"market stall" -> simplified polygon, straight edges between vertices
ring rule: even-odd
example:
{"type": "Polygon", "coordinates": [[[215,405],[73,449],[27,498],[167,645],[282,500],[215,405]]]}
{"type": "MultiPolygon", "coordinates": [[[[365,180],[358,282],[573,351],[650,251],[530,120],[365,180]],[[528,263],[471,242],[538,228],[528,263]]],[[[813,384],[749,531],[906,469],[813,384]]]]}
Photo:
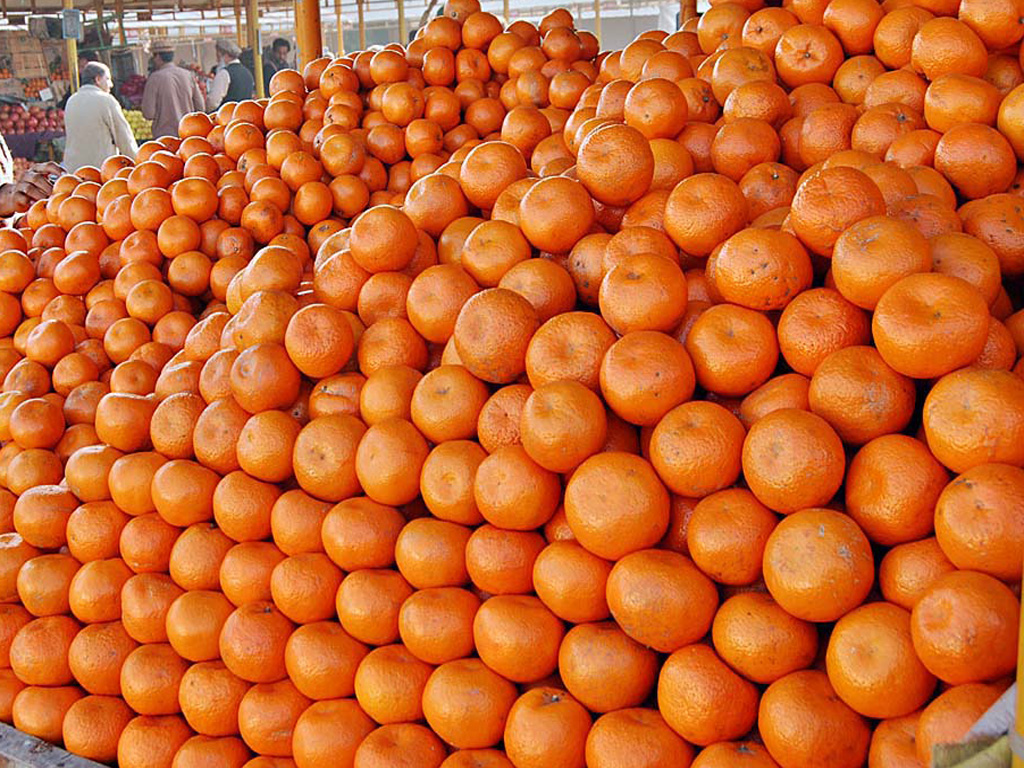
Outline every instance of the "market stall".
{"type": "MultiPolygon", "coordinates": [[[[73,89],[72,82],[77,76],[77,68],[90,61],[99,61],[110,66],[113,83],[112,93],[121,104],[137,140],[144,141],[152,137],[151,124],[142,114],[141,105],[150,64],[149,48],[153,41],[169,37],[166,30],[141,28],[138,13],[129,39],[116,14],[97,14],[82,25],[73,62],[69,60],[69,49],[62,37],[61,16],[52,13],[22,16],[8,15],[0,24],[0,129],[19,164],[60,158],[63,151],[64,127],[64,106],[73,89]],[[111,25],[117,25],[117,31],[112,33],[111,25]]],[[[175,57],[178,64],[193,72],[202,94],[206,95],[216,58],[213,39],[203,34],[174,34],[175,57]]]]}
{"type": "Polygon", "coordinates": [[[59,153],[64,133],[63,113],[58,104],[69,88],[67,68],[60,41],[44,41],[26,31],[10,30],[0,35],[0,131],[5,137],[14,157],[26,161],[38,159],[50,159],[59,153]]]}

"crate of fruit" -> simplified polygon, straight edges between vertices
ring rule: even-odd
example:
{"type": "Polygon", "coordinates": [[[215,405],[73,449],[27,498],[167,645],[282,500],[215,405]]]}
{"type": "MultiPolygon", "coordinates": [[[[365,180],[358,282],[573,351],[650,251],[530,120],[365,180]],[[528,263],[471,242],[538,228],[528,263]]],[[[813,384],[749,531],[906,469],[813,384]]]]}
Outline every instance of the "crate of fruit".
{"type": "Polygon", "coordinates": [[[11,56],[13,73],[15,77],[22,78],[44,78],[48,75],[48,70],[45,59],[42,53],[34,52],[29,52],[25,53],[13,53],[11,56]]]}
{"type": "Polygon", "coordinates": [[[148,140],[152,138],[152,121],[145,118],[141,110],[135,109],[122,110],[132,130],[133,134],[136,139],[140,141],[148,140]]]}
{"type": "Polygon", "coordinates": [[[11,97],[20,98],[24,96],[24,84],[19,80],[12,77],[4,77],[0,71],[0,97],[11,97]]]}

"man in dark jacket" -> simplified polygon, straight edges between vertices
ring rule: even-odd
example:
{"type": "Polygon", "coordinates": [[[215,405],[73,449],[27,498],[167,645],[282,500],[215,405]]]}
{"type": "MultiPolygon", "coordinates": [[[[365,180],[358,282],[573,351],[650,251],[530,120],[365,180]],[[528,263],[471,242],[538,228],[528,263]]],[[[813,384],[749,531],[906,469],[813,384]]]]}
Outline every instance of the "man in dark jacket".
{"type": "Polygon", "coordinates": [[[254,79],[248,69],[239,61],[240,49],[232,40],[217,40],[216,49],[220,62],[220,66],[209,89],[207,106],[211,110],[217,110],[223,103],[240,101],[253,98],[254,88],[254,79]]]}
{"type": "Polygon", "coordinates": [[[264,58],[263,65],[263,73],[265,92],[269,93],[269,84],[272,77],[278,70],[289,68],[287,57],[291,50],[291,45],[287,39],[281,38],[277,38],[273,41],[268,55],[264,58]]]}

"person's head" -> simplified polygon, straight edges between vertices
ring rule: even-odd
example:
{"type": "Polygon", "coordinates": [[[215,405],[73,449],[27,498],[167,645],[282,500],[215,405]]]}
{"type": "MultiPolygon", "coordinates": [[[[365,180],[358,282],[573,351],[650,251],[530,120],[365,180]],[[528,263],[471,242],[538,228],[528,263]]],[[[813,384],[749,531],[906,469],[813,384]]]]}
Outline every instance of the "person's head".
{"type": "Polygon", "coordinates": [[[112,80],[109,69],[104,63],[92,61],[86,64],[80,72],[81,85],[94,85],[109,93],[112,86],[112,80]]]}
{"type": "Polygon", "coordinates": [[[276,38],[272,44],[272,51],[274,56],[279,60],[285,60],[291,49],[291,44],[287,39],[281,38],[276,38]]]}
{"type": "Polygon", "coordinates": [[[225,62],[230,62],[238,58],[241,52],[237,44],[232,41],[227,39],[217,41],[215,48],[219,60],[225,62]]]}
{"type": "Polygon", "coordinates": [[[152,51],[155,64],[158,68],[174,61],[174,51],[173,46],[168,43],[160,42],[153,46],[152,51]]]}

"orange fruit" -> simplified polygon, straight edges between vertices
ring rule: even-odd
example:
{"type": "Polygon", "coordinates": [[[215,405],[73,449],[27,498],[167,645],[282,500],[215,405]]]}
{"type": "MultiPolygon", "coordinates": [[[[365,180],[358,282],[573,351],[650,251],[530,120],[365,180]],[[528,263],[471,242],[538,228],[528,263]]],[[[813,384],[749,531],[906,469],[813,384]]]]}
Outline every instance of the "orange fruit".
{"type": "Polygon", "coordinates": [[[764,556],[764,580],[772,597],[790,614],[806,621],[831,621],[843,615],[864,601],[874,581],[873,558],[868,541],[856,523],[843,514],[827,509],[810,508],[796,512],[783,519],[768,538],[764,556]],[[819,599],[822,594],[829,594],[828,602],[819,599]],[[813,574],[806,573],[808,567],[813,568],[813,574]]]}
{"type": "Polygon", "coordinates": [[[90,695],[75,701],[67,710],[63,720],[62,739],[67,750],[84,758],[97,761],[110,762],[117,758],[120,737],[134,716],[133,712],[122,699],[112,696],[94,696],[90,695]]]}
{"type": "Polygon", "coordinates": [[[731,670],[708,645],[694,644],[682,647],[667,658],[658,678],[658,698],[662,715],[675,732],[691,743],[704,746],[721,741],[738,738],[751,728],[757,715],[757,689],[731,670]]]}
{"type": "Polygon", "coordinates": [[[779,349],[775,331],[767,317],[760,312],[732,304],[720,304],[705,310],[693,321],[685,340],[685,345],[694,365],[697,383],[709,391],[727,397],[745,396],[763,384],[773,373],[778,359],[779,349]]]}
{"type": "Polygon", "coordinates": [[[567,253],[590,228],[595,216],[592,200],[586,189],[580,182],[564,177],[551,177],[539,180],[520,200],[518,213],[523,233],[533,246],[543,251],[554,253],[567,253]]]}
{"type": "Polygon", "coordinates": [[[905,717],[884,720],[877,725],[873,734],[868,755],[869,765],[872,761],[885,763],[887,761],[893,765],[908,764],[912,765],[917,764],[916,740],[916,730],[921,713],[915,713],[905,717]]]}
{"type": "Polygon", "coordinates": [[[711,581],[698,572],[691,561],[678,553],[648,550],[629,554],[613,567],[608,577],[606,591],[611,614],[631,638],[662,652],[671,652],[706,635],[718,603],[717,596],[711,581]],[[652,605],[681,600],[690,607],[686,623],[661,623],[651,611],[652,605]]]}
{"type": "Polygon", "coordinates": [[[797,236],[812,252],[827,256],[831,255],[839,235],[848,227],[863,219],[885,213],[885,203],[877,186],[861,171],[847,167],[835,167],[821,170],[807,178],[799,186],[793,199],[790,217],[791,225],[797,236]]]}
{"type": "Polygon", "coordinates": [[[1004,542],[1010,544],[1017,538],[1012,526],[1012,520],[1002,517],[1000,510],[1011,507],[1024,478],[1024,470],[1004,464],[984,464],[972,468],[957,478],[944,489],[935,504],[936,537],[944,553],[959,569],[980,571],[1008,581],[1016,577],[1016,560],[1012,555],[1008,557],[999,548],[1004,542]],[[972,529],[980,523],[1003,531],[990,547],[986,547],[986,559],[980,560],[974,544],[976,534],[972,534],[972,529]],[[972,510],[970,517],[963,516],[968,507],[972,510]]]}
{"type": "Polygon", "coordinates": [[[787,513],[828,503],[841,485],[845,468],[845,459],[840,438],[824,419],[809,412],[792,409],[783,409],[768,414],[752,425],[743,444],[742,463],[744,477],[755,496],[769,508],[782,513],[787,513]]]}
{"type": "Polygon", "coordinates": [[[922,442],[903,435],[892,434],[879,437],[867,443],[851,460],[846,479],[845,496],[847,512],[872,540],[887,546],[918,540],[932,531],[935,505],[948,481],[948,474],[933,457],[922,442]],[[892,472],[896,466],[906,466],[908,471],[892,472]]]}
{"type": "Polygon", "coordinates": [[[693,510],[686,533],[687,548],[696,565],[717,583],[740,585],[754,583],[761,575],[761,562],[766,541],[777,523],[777,518],[748,491],[733,489],[715,493],[701,500],[693,510]],[[731,523],[724,525],[726,519],[731,523]]]}
{"type": "Polygon", "coordinates": [[[373,723],[353,700],[346,700],[315,702],[304,711],[295,722],[292,735],[292,749],[296,764],[313,766],[330,764],[351,765],[360,742],[374,729],[373,723]]]}
{"type": "Polygon", "coordinates": [[[514,764],[524,767],[550,765],[553,760],[563,764],[579,764],[583,761],[587,737],[591,727],[590,714],[566,692],[551,687],[538,687],[526,692],[516,700],[508,714],[503,739],[505,750],[514,764]]]}
{"type": "Polygon", "coordinates": [[[650,547],[659,540],[667,528],[669,515],[669,500],[668,493],[650,464],[640,457],[620,452],[606,452],[590,457],[575,471],[565,489],[565,509],[569,526],[579,542],[598,557],[615,560],[633,551],[650,547]],[[627,516],[624,511],[627,497],[630,511],[627,516]]]}
{"type": "Polygon", "coordinates": [[[889,367],[876,350],[870,347],[855,346],[836,351],[823,360],[814,373],[808,392],[810,411],[826,419],[844,441],[853,444],[861,444],[882,435],[899,432],[906,427],[912,417],[915,403],[915,393],[912,381],[889,367]],[[876,396],[869,405],[855,394],[869,379],[876,388],[876,396]],[[864,410],[871,409],[871,417],[867,417],[864,410]]]}
{"type": "Polygon", "coordinates": [[[656,710],[635,708],[610,712],[599,717],[591,728],[586,741],[586,764],[599,768],[604,768],[636,761],[640,764],[656,765],[660,762],[667,764],[686,764],[691,760],[693,749],[672,730],[656,710]]]}
{"type": "Polygon", "coordinates": [[[970,363],[979,355],[984,346],[988,329],[988,310],[983,298],[974,287],[955,277],[932,273],[905,276],[890,287],[879,300],[872,321],[872,331],[880,355],[899,373],[917,378],[937,377],[970,363]],[[945,347],[944,359],[936,360],[930,357],[937,333],[953,333],[958,340],[956,345],[945,347]],[[933,320],[926,327],[922,322],[925,315],[933,320]],[[908,360],[909,347],[914,349],[913,360],[908,360]]]}
{"type": "Polygon", "coordinates": [[[524,371],[528,343],[539,325],[535,311],[526,299],[513,291],[503,288],[493,288],[481,292],[471,297],[463,306],[456,321],[452,338],[462,363],[476,377],[490,383],[509,383],[524,371]]]}
{"type": "Polygon", "coordinates": [[[905,609],[886,603],[872,603],[855,609],[839,620],[830,638],[826,656],[826,670],[838,696],[853,709],[864,716],[877,718],[902,717],[920,708],[933,692],[936,681],[917,657],[911,638],[910,615],[905,609]]]}
{"type": "Polygon", "coordinates": [[[243,679],[252,682],[271,682],[282,679],[286,675],[285,662],[285,646],[287,638],[293,628],[292,623],[270,603],[253,602],[235,610],[226,620],[219,637],[220,654],[229,669],[243,679]]]}
{"type": "Polygon", "coordinates": [[[953,743],[962,738],[979,716],[999,698],[1002,688],[995,685],[967,684],[949,688],[923,710],[917,724],[915,736],[917,759],[923,763],[932,752],[935,745],[945,743],[953,743]]]}
{"type": "Polygon", "coordinates": [[[924,592],[914,606],[911,619],[911,628],[915,651],[928,670],[942,680],[955,685],[998,678],[1003,674],[1012,655],[1011,635],[1015,635],[1018,621],[1016,600],[1004,585],[989,575],[967,571],[954,571],[938,578],[924,592]]]}
{"type": "Polygon", "coordinates": [[[786,612],[768,594],[757,592],[738,593],[724,601],[716,613],[712,627],[712,639],[715,650],[727,664],[746,678],[755,682],[765,684],[773,682],[792,672],[809,667],[815,658],[818,647],[817,632],[811,623],[798,619],[786,612]]]}
{"type": "Polygon", "coordinates": [[[693,402],[680,405],[666,414],[658,423],[650,437],[649,452],[651,462],[662,480],[673,493],[690,497],[703,497],[735,483],[740,471],[740,457],[745,435],[742,425],[739,420],[724,408],[713,403],[693,402]]]}
{"type": "Polygon", "coordinates": [[[781,765],[813,765],[818,758],[821,749],[836,749],[836,765],[853,767],[863,764],[868,752],[870,731],[864,719],[838,698],[825,673],[817,670],[806,670],[792,673],[771,684],[762,696],[758,712],[759,731],[769,752],[781,765]]]}
{"type": "Polygon", "coordinates": [[[623,633],[613,621],[576,625],[567,632],[559,651],[558,661],[559,673],[569,693],[592,712],[601,713],[637,706],[646,699],[654,685],[657,673],[657,660],[654,652],[637,643],[623,633]]]}

